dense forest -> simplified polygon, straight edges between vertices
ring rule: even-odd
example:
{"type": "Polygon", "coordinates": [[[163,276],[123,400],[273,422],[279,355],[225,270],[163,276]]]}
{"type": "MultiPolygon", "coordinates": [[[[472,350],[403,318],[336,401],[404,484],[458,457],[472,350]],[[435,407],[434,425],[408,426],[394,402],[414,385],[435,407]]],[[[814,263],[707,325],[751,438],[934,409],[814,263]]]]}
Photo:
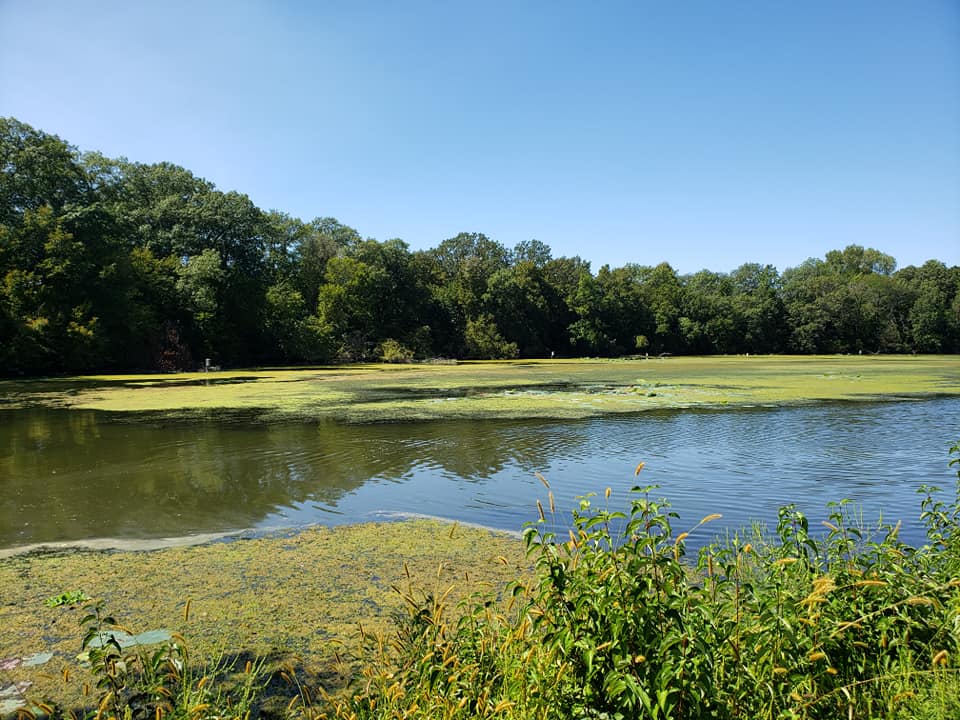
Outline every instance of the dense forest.
{"type": "Polygon", "coordinates": [[[580,257],[553,257],[548,245],[533,239],[510,249],[479,233],[461,233],[425,251],[412,251],[402,239],[374,240],[329,217],[307,221],[256,207],[245,194],[222,191],[183,168],[167,163],[149,165],[79,151],[64,141],[12,118],[0,120],[0,371],[7,375],[106,370],[195,368],[206,358],[228,366],[439,357],[485,358],[640,354],[942,352],[960,352],[960,269],[935,260],[897,270],[894,257],[854,244],[780,273],[774,266],[750,263],[728,273],[706,271],[681,276],[668,264],[592,268],[580,257]]]}

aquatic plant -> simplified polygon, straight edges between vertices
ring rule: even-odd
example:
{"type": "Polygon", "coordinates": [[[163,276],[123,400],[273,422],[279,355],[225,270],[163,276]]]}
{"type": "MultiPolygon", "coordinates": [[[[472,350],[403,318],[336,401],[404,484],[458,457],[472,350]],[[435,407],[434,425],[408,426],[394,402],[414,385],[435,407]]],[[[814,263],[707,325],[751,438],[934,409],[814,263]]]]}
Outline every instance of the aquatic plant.
{"type": "Polygon", "coordinates": [[[229,372],[219,373],[215,382],[205,373],[168,375],[92,376],[66,380],[0,381],[6,409],[22,407],[64,407],[127,413],[131,419],[141,412],[169,418],[223,417],[233,410],[251,413],[264,420],[328,418],[356,422],[408,419],[489,418],[578,418],[672,408],[793,404],[825,400],[863,400],[960,394],[960,360],[955,356],[818,356],[677,357],[666,360],[537,360],[463,363],[452,365],[391,364],[229,372]]]}

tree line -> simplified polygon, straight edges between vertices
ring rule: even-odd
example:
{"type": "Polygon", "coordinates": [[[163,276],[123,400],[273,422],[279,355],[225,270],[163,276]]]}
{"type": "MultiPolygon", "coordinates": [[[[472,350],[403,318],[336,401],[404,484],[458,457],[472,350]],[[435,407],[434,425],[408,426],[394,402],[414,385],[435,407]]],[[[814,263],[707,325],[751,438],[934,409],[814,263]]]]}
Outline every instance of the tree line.
{"type": "Polygon", "coordinates": [[[748,263],[729,273],[707,271],[681,276],[669,264],[605,266],[594,272],[582,257],[554,257],[547,244],[533,239],[510,249],[480,233],[461,233],[428,250],[414,251],[401,239],[374,240],[329,217],[305,222],[281,212],[260,210],[244,193],[225,192],[173,163],[145,164],[80,152],[63,140],[12,118],[0,118],[0,372],[7,375],[106,370],[195,368],[206,358],[228,365],[410,359],[431,357],[482,358],[642,354],[932,352],[960,352],[960,268],[934,260],[899,270],[893,257],[855,244],[781,272],[771,265],[748,263]]]}

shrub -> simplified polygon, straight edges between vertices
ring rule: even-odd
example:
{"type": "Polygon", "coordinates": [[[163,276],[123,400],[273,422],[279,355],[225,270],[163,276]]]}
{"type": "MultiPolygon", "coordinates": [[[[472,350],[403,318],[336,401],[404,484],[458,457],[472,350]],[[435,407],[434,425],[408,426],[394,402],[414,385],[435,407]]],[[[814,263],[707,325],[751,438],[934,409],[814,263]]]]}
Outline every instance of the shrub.
{"type": "Polygon", "coordinates": [[[406,347],[397,341],[392,339],[386,339],[377,348],[376,352],[378,357],[382,362],[395,363],[408,363],[412,361],[414,357],[414,351],[406,347]]]}
{"type": "Polygon", "coordinates": [[[420,595],[405,590],[409,612],[392,642],[378,639],[361,687],[352,697],[335,702],[328,714],[338,718],[423,717],[734,719],[775,718],[956,718],[960,703],[957,667],[960,633],[960,481],[955,500],[946,505],[928,489],[921,504],[929,542],[916,549],[899,541],[899,526],[860,524],[846,501],[833,504],[823,532],[812,532],[807,518],[793,506],[782,507],[775,532],[754,528],[704,546],[694,564],[685,560],[686,539],[718,516],[708,516],[687,532],[674,533],[677,517],[665,500],[653,498],[654,487],[635,487],[628,512],[596,508],[593,496],[581,499],[567,538],[556,538],[539,502],[540,519],[524,532],[534,567],[534,580],[513,585],[507,601],[481,597],[461,609],[461,620],[451,621],[441,594],[420,595]]]}

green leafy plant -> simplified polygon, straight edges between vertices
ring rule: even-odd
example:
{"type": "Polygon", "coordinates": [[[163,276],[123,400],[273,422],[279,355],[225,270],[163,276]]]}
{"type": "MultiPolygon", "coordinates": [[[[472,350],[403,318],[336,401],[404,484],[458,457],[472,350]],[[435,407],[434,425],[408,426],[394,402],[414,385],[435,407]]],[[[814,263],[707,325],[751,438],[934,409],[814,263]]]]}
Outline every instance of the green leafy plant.
{"type": "MultiPolygon", "coordinates": [[[[246,720],[255,712],[268,679],[263,659],[244,661],[241,669],[236,666],[239,661],[223,653],[208,663],[192,660],[183,636],[173,633],[170,640],[149,645],[139,644],[137,636],[106,612],[102,600],[89,602],[80,621],[82,633],[80,660],[84,663],[93,679],[93,706],[83,711],[86,720],[204,720],[208,718],[246,720]]],[[[36,706],[53,718],[60,714],[58,708],[39,702],[36,706]]],[[[76,599],[84,593],[77,591],[58,597],[70,596],[55,605],[67,605],[70,598],[76,599]]],[[[65,680],[72,674],[69,669],[64,669],[63,676],[65,680]]],[[[184,614],[187,619],[190,605],[188,601],[184,614]]],[[[76,720],[76,712],[66,714],[76,720]]]]}
{"type": "Polygon", "coordinates": [[[92,599],[82,590],[65,591],[59,595],[49,597],[45,602],[46,606],[51,608],[66,605],[70,606],[77,605],[92,599]]]}
{"type": "Polygon", "coordinates": [[[718,719],[956,718],[960,707],[957,658],[960,650],[960,472],[957,495],[949,504],[928,490],[921,503],[928,542],[917,548],[901,542],[898,525],[866,524],[849,501],[830,504],[828,519],[816,529],[796,506],[782,507],[775,531],[756,526],[706,544],[693,563],[686,558],[686,541],[717,516],[710,514],[688,531],[674,532],[678,519],[667,501],[654,497],[655,486],[635,487],[626,512],[597,506],[595,495],[581,498],[565,538],[556,537],[552,493],[548,494],[550,517],[538,501],[539,519],[524,534],[534,577],[515,583],[505,597],[479,597],[454,612],[443,604],[444,595],[401,591],[409,607],[392,641],[376,637],[360,688],[349,698],[334,701],[321,717],[352,718],[418,717],[718,719]]]}
{"type": "Polygon", "coordinates": [[[376,347],[376,354],[379,360],[390,363],[407,363],[412,362],[415,352],[394,339],[386,339],[376,347]]]}

